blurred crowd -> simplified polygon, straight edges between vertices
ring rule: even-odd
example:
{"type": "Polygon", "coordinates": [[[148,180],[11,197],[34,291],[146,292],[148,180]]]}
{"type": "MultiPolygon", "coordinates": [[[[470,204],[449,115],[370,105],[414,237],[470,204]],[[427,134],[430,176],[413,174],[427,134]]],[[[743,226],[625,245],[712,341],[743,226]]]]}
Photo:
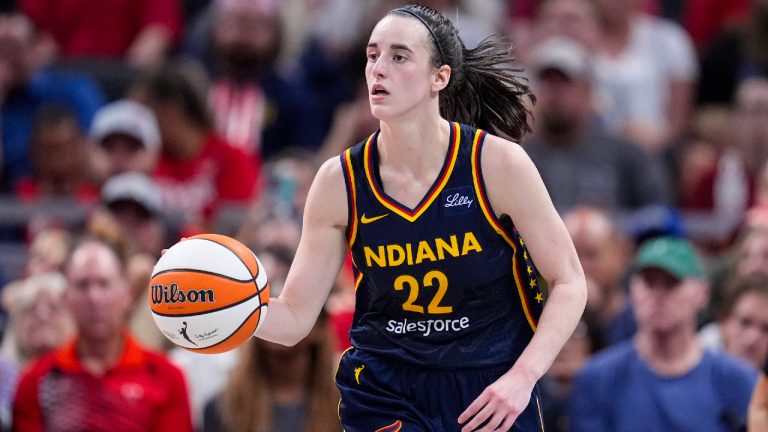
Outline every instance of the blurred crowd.
{"type": "MultiPolygon", "coordinates": [[[[288,348],[253,339],[234,352],[200,356],[171,346],[154,325],[147,304],[147,281],[160,252],[182,237],[210,231],[236,237],[257,253],[267,269],[273,291],[278,294],[299,240],[304,202],[318,165],[373,133],[379,124],[370,114],[363,70],[367,35],[384,12],[408,2],[383,0],[0,0],[0,332],[0,430],[74,430],[93,409],[102,412],[88,427],[107,430],[167,430],[230,431],[340,431],[333,377],[339,354],[347,347],[355,300],[350,261],[342,271],[313,333],[299,345],[288,348]],[[50,402],[68,400],[67,409],[50,402]]],[[[534,88],[533,131],[519,142],[535,163],[572,236],[588,280],[590,297],[582,322],[542,382],[544,421],[548,431],[663,430],[696,415],[677,399],[703,393],[687,402],[714,411],[723,430],[743,430],[751,390],[768,357],[768,0],[421,0],[455,21],[468,47],[493,34],[511,42],[520,71],[534,88]],[[631,415],[635,404],[667,405],[653,408],[666,421],[655,426],[631,415]]]]}

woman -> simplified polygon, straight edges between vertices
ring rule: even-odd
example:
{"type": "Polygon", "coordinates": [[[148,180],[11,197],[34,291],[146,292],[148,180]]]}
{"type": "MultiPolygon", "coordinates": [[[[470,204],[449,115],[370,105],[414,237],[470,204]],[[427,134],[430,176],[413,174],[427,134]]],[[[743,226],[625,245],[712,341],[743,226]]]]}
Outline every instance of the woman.
{"type": "Polygon", "coordinates": [[[533,164],[520,147],[497,135],[518,138],[529,129],[523,97],[534,98],[506,66],[511,59],[505,48],[488,41],[471,50],[465,49],[452,23],[433,10],[419,5],[392,10],[374,28],[367,47],[366,76],[372,113],[380,122],[380,129],[368,139],[322,165],[309,192],[299,247],[282,294],[271,302],[269,316],[256,337],[283,344],[295,344],[310,332],[350,246],[356,269],[356,312],[350,336],[353,347],[343,355],[336,380],[341,393],[340,417],[345,431],[396,430],[418,431],[459,430],[542,430],[536,385],[574,329],[587,301],[584,277],[575,250],[533,164]],[[550,291],[545,308],[538,275],[546,281],[550,291]],[[489,129],[495,136],[448,120],[443,117],[489,129]]]}

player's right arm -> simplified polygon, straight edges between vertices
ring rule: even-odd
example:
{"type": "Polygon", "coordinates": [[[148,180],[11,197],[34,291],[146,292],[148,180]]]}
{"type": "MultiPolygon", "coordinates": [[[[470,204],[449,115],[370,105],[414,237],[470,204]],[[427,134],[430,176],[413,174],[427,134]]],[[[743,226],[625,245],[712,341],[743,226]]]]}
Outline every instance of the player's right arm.
{"type": "Polygon", "coordinates": [[[755,431],[768,431],[768,377],[763,373],[761,373],[750,403],[748,415],[748,429],[750,432],[755,431]]]}
{"type": "Polygon", "coordinates": [[[325,162],[318,172],[310,189],[305,207],[301,239],[282,291],[279,297],[271,300],[265,322],[256,334],[259,338],[284,345],[294,345],[306,336],[312,328],[330,292],[332,286],[342,265],[347,248],[345,232],[348,217],[347,212],[348,205],[345,185],[341,165],[338,158],[332,158],[325,162]]]}

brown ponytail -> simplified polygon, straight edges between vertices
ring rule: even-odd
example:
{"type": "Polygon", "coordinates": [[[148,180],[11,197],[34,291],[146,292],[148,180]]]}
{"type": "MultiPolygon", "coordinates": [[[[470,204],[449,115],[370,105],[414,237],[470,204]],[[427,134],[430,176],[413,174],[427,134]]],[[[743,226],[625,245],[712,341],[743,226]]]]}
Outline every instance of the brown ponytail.
{"type": "Polygon", "coordinates": [[[434,66],[439,67],[443,64],[449,65],[453,71],[449,84],[440,95],[440,107],[441,115],[450,120],[466,123],[506,138],[518,140],[526,133],[532,131],[529,123],[530,115],[530,107],[535,101],[535,97],[521,75],[522,70],[512,66],[514,59],[509,45],[496,38],[488,37],[475,48],[467,49],[460,38],[457,29],[449,20],[433,9],[419,5],[411,5],[393,10],[390,14],[415,17],[425,25],[431,36],[432,56],[434,66]]]}

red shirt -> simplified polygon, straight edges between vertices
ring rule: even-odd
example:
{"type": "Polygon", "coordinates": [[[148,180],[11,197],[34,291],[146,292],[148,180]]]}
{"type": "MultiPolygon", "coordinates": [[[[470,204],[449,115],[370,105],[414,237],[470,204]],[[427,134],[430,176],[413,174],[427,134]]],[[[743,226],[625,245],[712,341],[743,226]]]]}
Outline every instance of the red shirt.
{"type": "Polygon", "coordinates": [[[126,335],[124,349],[119,361],[102,376],[95,376],[85,370],[79,360],[74,341],[34,362],[21,376],[13,405],[14,430],[19,432],[36,431],[90,431],[143,432],[157,431],[192,432],[192,425],[186,383],[182,372],[164,357],[146,350],[130,337],[126,335]]]}
{"type": "Polygon", "coordinates": [[[219,205],[227,203],[246,204],[255,197],[257,182],[260,173],[256,159],[241,149],[234,147],[215,134],[211,134],[207,138],[202,150],[195,158],[181,160],[172,160],[162,155],[155,170],[155,178],[162,191],[164,205],[171,213],[181,213],[192,219],[201,215],[208,218],[219,205]]]}
{"type": "MultiPolygon", "coordinates": [[[[34,179],[30,177],[26,177],[19,180],[15,187],[15,193],[16,197],[25,202],[37,202],[47,197],[43,193],[38,182],[34,179]]],[[[100,196],[99,190],[95,185],[88,183],[82,183],[75,189],[70,197],[77,203],[85,205],[90,205],[98,203],[100,196]]]]}
{"type": "Polygon", "coordinates": [[[135,38],[145,27],[152,25],[164,26],[170,33],[173,40],[177,39],[181,32],[182,13],[179,0],[20,0],[20,8],[37,26],[43,32],[49,33],[59,45],[64,57],[124,57],[135,38]]]}

